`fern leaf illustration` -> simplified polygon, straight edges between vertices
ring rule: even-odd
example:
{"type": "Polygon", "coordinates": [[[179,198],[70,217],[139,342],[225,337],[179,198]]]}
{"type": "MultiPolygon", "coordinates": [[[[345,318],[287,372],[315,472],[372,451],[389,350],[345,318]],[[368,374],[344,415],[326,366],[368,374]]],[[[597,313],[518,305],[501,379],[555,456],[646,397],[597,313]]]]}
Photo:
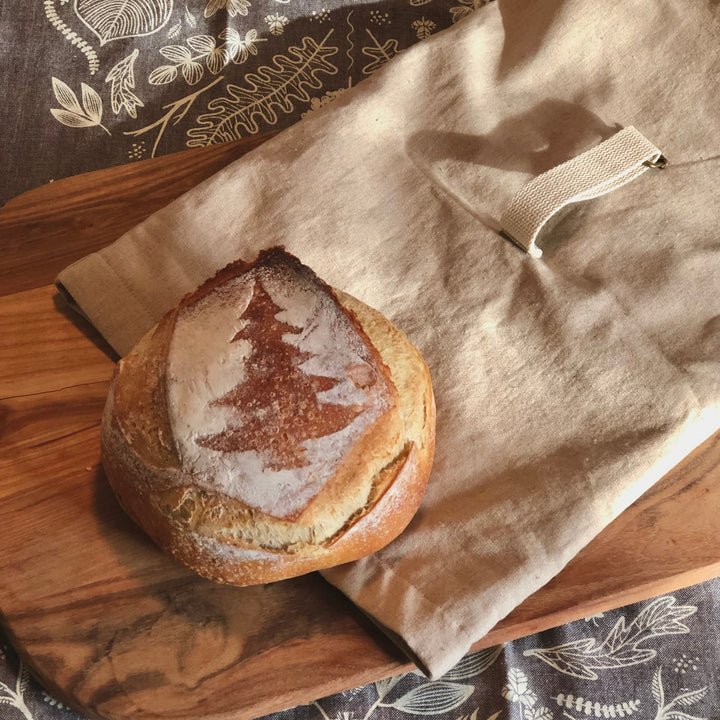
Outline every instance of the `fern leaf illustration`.
{"type": "Polygon", "coordinates": [[[677,709],[677,706],[684,707],[688,707],[700,701],[707,694],[708,686],[695,690],[687,690],[673,698],[668,704],[663,704],[664,694],[662,683],[662,666],[659,666],[653,678],[652,687],[653,696],[659,706],[656,715],[655,720],[704,720],[706,719],[694,716],[677,709]]]}
{"type": "Polygon", "coordinates": [[[532,707],[523,707],[523,716],[525,720],[553,720],[553,715],[551,710],[544,706],[536,706],[532,707]]]}
{"type": "Polygon", "coordinates": [[[661,667],[659,667],[655,674],[654,674],[651,687],[653,698],[660,708],[664,705],[664,690],[661,679],[661,667]]]}
{"type": "Polygon", "coordinates": [[[294,110],[295,102],[310,102],[311,97],[308,91],[320,88],[322,83],[318,76],[324,74],[332,75],[337,73],[337,67],[328,59],[338,52],[338,48],[327,45],[332,29],[319,44],[310,37],[303,38],[301,47],[290,46],[286,55],[278,55],[273,58],[274,67],[260,66],[256,73],[248,73],[245,77],[245,86],[227,85],[228,96],[214,99],[208,103],[208,112],[197,117],[198,126],[188,131],[188,147],[206,146],[241,137],[243,132],[253,134],[260,130],[258,121],[263,121],[268,125],[277,124],[280,113],[289,113],[294,110]]]}
{"type": "Polygon", "coordinates": [[[105,82],[111,84],[111,106],[115,115],[119,114],[124,107],[130,117],[137,118],[137,107],[144,107],[143,102],[132,92],[135,86],[134,69],[134,63],[140,51],[136,48],[131,54],[116,64],[107,75],[105,82]]]}
{"type": "Polygon", "coordinates": [[[684,707],[692,705],[700,701],[708,692],[708,687],[704,687],[697,690],[685,692],[677,696],[672,702],[673,705],[678,705],[684,707]]]}
{"type": "Polygon", "coordinates": [[[703,718],[679,711],[671,711],[664,714],[663,715],[664,720],[708,720],[705,718],[703,718]]]}
{"type": "Polygon", "coordinates": [[[44,5],[45,15],[55,29],[59,31],[72,45],[77,47],[85,56],[88,62],[91,75],[95,74],[99,67],[99,60],[96,51],[76,33],[59,17],[53,0],[45,0],[44,5]]]}
{"type": "Polygon", "coordinates": [[[638,712],[641,704],[640,700],[632,700],[611,704],[600,703],[583,697],[560,693],[560,694],[553,698],[559,706],[577,712],[581,712],[590,717],[601,718],[623,718],[638,712]]]}
{"type": "Polygon", "coordinates": [[[18,669],[18,677],[16,685],[16,692],[18,696],[23,696],[28,686],[30,679],[30,673],[26,666],[20,661],[18,669]]]}
{"type": "Polygon", "coordinates": [[[193,13],[192,14],[186,5],[184,15],[185,21],[189,27],[194,28],[197,26],[197,19],[193,13]]]}

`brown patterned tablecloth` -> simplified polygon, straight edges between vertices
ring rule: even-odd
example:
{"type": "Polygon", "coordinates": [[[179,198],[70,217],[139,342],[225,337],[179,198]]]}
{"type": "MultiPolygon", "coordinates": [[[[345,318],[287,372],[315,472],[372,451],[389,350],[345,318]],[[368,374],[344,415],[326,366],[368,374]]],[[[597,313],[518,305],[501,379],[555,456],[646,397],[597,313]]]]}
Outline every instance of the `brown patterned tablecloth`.
{"type": "MultiPolygon", "coordinates": [[[[336,98],[405,48],[457,22],[484,4],[486,0],[389,0],[383,3],[348,0],[103,0],[0,0],[0,51],[2,58],[0,117],[0,203],[37,186],[75,174],[287,127],[336,98]]],[[[432,682],[415,673],[355,689],[271,716],[276,720],[396,720],[420,715],[445,720],[574,720],[630,717],[651,720],[709,720],[720,716],[720,579],[466,656],[445,678],[432,682]]],[[[43,690],[18,658],[5,635],[0,633],[0,720],[80,718],[43,690]]]]}

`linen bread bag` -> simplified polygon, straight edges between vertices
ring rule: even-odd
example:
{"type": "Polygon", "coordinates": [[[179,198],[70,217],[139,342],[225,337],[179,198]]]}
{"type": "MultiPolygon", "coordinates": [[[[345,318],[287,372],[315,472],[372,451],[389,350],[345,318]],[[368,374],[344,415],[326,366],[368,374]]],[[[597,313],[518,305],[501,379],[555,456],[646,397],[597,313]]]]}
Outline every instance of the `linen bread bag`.
{"type": "Polygon", "coordinates": [[[719,75],[717,3],[631,0],[621,3],[588,3],[581,0],[499,0],[396,57],[371,78],[214,176],[101,251],[68,268],[58,280],[121,355],[177,300],[225,264],[279,242],[330,283],[378,309],[403,330],[428,361],[437,403],[436,457],[425,500],[407,530],[386,548],[363,560],[324,571],[324,576],[378,622],[431,675],[440,676],[501,618],[554,575],[610,521],[719,426],[720,254],[715,197],[720,177],[720,129],[716,101],[719,75]],[[650,170],[613,193],[569,209],[539,241],[545,255],[534,259],[499,233],[501,213],[529,180],[594,147],[632,124],[671,161],[665,170],[650,170]]]}

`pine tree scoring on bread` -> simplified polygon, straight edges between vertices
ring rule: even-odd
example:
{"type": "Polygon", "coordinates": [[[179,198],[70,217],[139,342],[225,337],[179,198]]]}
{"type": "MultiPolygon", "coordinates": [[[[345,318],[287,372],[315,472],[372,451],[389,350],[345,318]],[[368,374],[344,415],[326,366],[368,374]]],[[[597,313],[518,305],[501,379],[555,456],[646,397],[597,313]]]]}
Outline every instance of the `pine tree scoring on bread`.
{"type": "Polygon", "coordinates": [[[420,354],[384,316],[348,295],[333,290],[297,259],[279,247],[262,252],[254,263],[234,262],[185,298],[152,329],[116,368],[103,417],[103,462],[109,482],[124,509],[161,547],[197,573],[216,581],[240,585],[265,583],[358,559],[383,547],[406,527],[419,506],[429,476],[434,447],[435,411],[429,372],[420,354]]]}

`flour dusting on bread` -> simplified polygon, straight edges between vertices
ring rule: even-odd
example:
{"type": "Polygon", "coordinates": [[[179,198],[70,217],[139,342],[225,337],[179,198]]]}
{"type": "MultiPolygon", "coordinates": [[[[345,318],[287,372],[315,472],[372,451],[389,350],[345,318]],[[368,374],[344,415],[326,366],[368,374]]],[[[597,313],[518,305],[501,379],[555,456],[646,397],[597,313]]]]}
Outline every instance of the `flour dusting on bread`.
{"type": "Polygon", "coordinates": [[[102,426],[102,454],[106,476],[123,508],[165,551],[196,572],[215,581],[243,585],[270,582],[355,560],[377,551],[400,533],[415,514],[424,492],[432,463],[435,435],[435,408],[429,372],[419,352],[387,318],[358,300],[328,286],[296,258],[278,247],[261,252],[253,264],[236,260],[183,299],[119,362],[109,391],[102,426]]]}
{"type": "Polygon", "coordinates": [[[299,515],[318,494],[365,430],[395,404],[378,362],[335,297],[315,277],[290,265],[260,265],[179,311],[168,355],[167,386],[169,419],[183,468],[192,475],[196,484],[231,497],[274,517],[289,518],[299,515]]]}

